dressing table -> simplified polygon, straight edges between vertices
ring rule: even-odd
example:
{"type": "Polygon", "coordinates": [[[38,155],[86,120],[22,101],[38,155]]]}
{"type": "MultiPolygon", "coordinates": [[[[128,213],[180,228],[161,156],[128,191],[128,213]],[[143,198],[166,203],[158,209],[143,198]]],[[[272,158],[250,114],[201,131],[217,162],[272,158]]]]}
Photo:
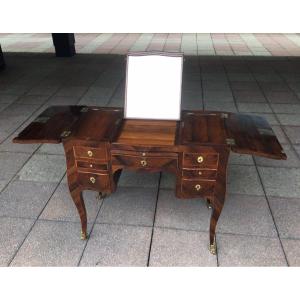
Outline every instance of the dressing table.
{"type": "Polygon", "coordinates": [[[216,245],[215,236],[216,226],[225,201],[228,158],[231,151],[238,153],[256,155],[276,159],[286,159],[286,156],[272,129],[264,118],[256,116],[226,112],[180,110],[180,104],[178,112],[179,119],[175,118],[166,120],[128,117],[128,113],[135,114],[134,110],[130,110],[128,98],[124,108],[75,106],[54,106],[47,109],[14,139],[14,143],[62,143],[65,151],[67,166],[67,176],[70,193],[80,216],[82,230],[81,235],[82,240],[87,238],[87,216],[82,191],[87,190],[98,191],[102,196],[111,194],[116,190],[119,178],[123,169],[128,169],[136,171],[155,172],[165,171],[175,174],[176,180],[174,184],[176,197],[184,199],[197,198],[204,198],[212,208],[209,235],[209,249],[212,254],[216,254],[216,245]]]}

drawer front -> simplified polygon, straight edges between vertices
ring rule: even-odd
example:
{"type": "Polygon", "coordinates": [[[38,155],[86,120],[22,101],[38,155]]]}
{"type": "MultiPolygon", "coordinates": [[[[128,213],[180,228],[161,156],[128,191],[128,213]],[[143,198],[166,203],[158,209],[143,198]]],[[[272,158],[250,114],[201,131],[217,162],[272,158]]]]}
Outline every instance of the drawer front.
{"type": "Polygon", "coordinates": [[[107,158],[106,150],[105,145],[102,145],[96,148],[88,147],[74,146],[74,152],[76,157],[87,158],[93,159],[106,160],[107,158]]]}
{"type": "Polygon", "coordinates": [[[101,174],[89,173],[78,172],[78,180],[80,184],[81,185],[85,188],[95,190],[101,191],[105,191],[110,189],[110,186],[109,175],[105,174],[101,174]]]}
{"type": "Polygon", "coordinates": [[[217,168],[218,164],[218,154],[212,154],[194,153],[184,153],[183,162],[183,167],[202,168],[209,168],[213,169],[217,168]]]}
{"type": "Polygon", "coordinates": [[[214,192],[215,181],[193,180],[184,180],[184,178],[181,182],[181,193],[187,197],[193,197],[197,196],[202,197],[212,196],[214,192]]]}
{"type": "Polygon", "coordinates": [[[112,164],[115,165],[132,168],[137,169],[151,169],[155,170],[164,169],[172,169],[177,168],[177,159],[173,157],[153,157],[139,156],[117,155],[112,155],[112,164]]]}
{"type": "Polygon", "coordinates": [[[203,169],[183,169],[182,172],[182,176],[185,178],[191,179],[195,178],[210,179],[215,179],[217,175],[217,170],[203,169]]]}
{"type": "Polygon", "coordinates": [[[91,161],[92,162],[82,161],[76,161],[77,167],[79,169],[84,169],[86,171],[91,171],[91,172],[95,171],[95,172],[99,171],[101,173],[106,172],[108,169],[108,167],[106,163],[102,163],[91,161]]]}

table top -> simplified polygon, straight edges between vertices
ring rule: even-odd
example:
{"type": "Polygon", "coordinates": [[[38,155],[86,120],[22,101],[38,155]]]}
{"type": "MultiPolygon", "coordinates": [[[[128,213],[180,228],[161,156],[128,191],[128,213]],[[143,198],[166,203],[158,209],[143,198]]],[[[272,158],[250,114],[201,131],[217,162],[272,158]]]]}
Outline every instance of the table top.
{"type": "Polygon", "coordinates": [[[46,110],[14,139],[14,143],[60,143],[64,139],[74,139],[86,141],[105,142],[122,145],[134,145],[172,147],[184,145],[194,146],[229,146],[233,152],[257,155],[277,159],[286,159],[286,156],[271,127],[263,117],[258,116],[226,112],[204,111],[194,111],[185,110],[181,112],[181,121],[149,120],[133,120],[123,119],[123,108],[75,106],[52,106],[46,110]]]}

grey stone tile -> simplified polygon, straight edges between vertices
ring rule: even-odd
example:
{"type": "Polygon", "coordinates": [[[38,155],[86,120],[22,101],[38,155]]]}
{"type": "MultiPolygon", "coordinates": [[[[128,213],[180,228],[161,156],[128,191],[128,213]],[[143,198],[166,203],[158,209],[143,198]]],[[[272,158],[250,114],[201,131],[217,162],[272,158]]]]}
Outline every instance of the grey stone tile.
{"type": "Polygon", "coordinates": [[[295,114],[295,113],[300,114],[300,101],[299,104],[290,104],[292,103],[286,104],[271,104],[271,106],[274,112],[276,113],[280,113],[295,114]]]}
{"type": "Polygon", "coordinates": [[[259,172],[266,192],[268,196],[288,197],[295,198],[299,197],[300,193],[300,169],[294,168],[284,168],[262,167],[258,167],[259,172]]]}
{"type": "Polygon", "coordinates": [[[43,144],[39,149],[37,152],[37,153],[42,154],[50,154],[63,155],[65,154],[64,149],[62,144],[43,144]]]}
{"type": "Polygon", "coordinates": [[[20,97],[19,97],[17,101],[15,101],[15,103],[22,104],[35,104],[40,105],[46,102],[48,98],[48,96],[38,95],[24,95],[20,97]]]}
{"type": "Polygon", "coordinates": [[[220,102],[204,102],[204,108],[205,110],[220,111],[237,112],[237,107],[236,109],[235,103],[231,102],[222,103],[220,102]]]}
{"type": "Polygon", "coordinates": [[[22,104],[13,103],[4,109],[1,113],[4,116],[17,116],[22,115],[20,116],[25,116],[29,117],[32,113],[38,109],[39,105],[33,104],[24,105],[22,104]]]}
{"type": "Polygon", "coordinates": [[[289,265],[289,266],[296,267],[300,267],[300,240],[288,239],[281,239],[283,246],[289,265]]]}
{"type": "Polygon", "coordinates": [[[33,218],[37,218],[40,213],[53,192],[57,184],[49,183],[43,183],[24,181],[14,180],[4,189],[0,195],[0,215],[3,216],[18,217],[33,218]]]}
{"type": "Polygon", "coordinates": [[[283,148],[287,156],[287,160],[279,160],[271,159],[260,157],[255,157],[256,164],[259,166],[264,166],[269,167],[267,166],[273,167],[294,168],[300,167],[300,161],[292,146],[290,145],[282,145],[283,148]]]}
{"type": "Polygon", "coordinates": [[[241,234],[275,237],[277,235],[272,217],[265,197],[259,197],[250,195],[246,195],[228,194],[218,223],[218,232],[226,233],[241,234]]]}
{"type": "Polygon", "coordinates": [[[253,195],[264,195],[264,194],[258,175],[255,166],[233,165],[229,165],[228,169],[227,190],[230,193],[244,194],[253,195]]]}
{"type": "Polygon", "coordinates": [[[0,194],[1,192],[7,184],[9,181],[10,180],[0,180],[0,194]]]}
{"type": "MultiPolygon", "coordinates": [[[[67,183],[61,183],[53,195],[45,208],[39,218],[42,219],[52,220],[65,221],[80,222],[80,218],[75,205],[71,197],[68,187],[67,183]]],[[[87,212],[88,222],[93,222],[95,219],[99,210],[102,200],[96,199],[97,193],[92,191],[83,191],[83,197],[87,212]]]]}
{"type": "Polygon", "coordinates": [[[283,125],[289,125],[296,126],[300,126],[300,114],[276,114],[277,118],[278,118],[280,123],[283,125]]]}
{"type": "Polygon", "coordinates": [[[179,199],[175,197],[175,190],[167,190],[161,189],[159,193],[155,222],[155,226],[181,229],[206,231],[209,227],[209,223],[211,212],[211,210],[207,209],[205,200],[200,198],[198,199],[179,199]]]}
{"type": "Polygon", "coordinates": [[[58,89],[59,87],[58,83],[57,85],[37,85],[33,87],[27,93],[27,95],[42,95],[49,96],[53,95],[58,89]]]}
{"type": "Polygon", "coordinates": [[[267,92],[266,95],[267,98],[270,103],[292,103],[299,104],[299,100],[295,94],[291,92],[279,91],[273,91],[271,92],[267,92]]]}
{"type": "Polygon", "coordinates": [[[11,266],[68,266],[76,266],[79,261],[86,242],[80,239],[80,225],[76,223],[45,221],[37,221],[32,230],[28,236],[12,262],[11,266]]]}
{"type": "Polygon", "coordinates": [[[300,156],[300,145],[294,145],[294,147],[295,151],[299,154],[297,155],[300,156]]]}
{"type": "Polygon", "coordinates": [[[283,129],[290,140],[293,144],[300,144],[300,126],[283,126],[283,129]]]}
{"type": "Polygon", "coordinates": [[[237,103],[237,105],[239,112],[244,112],[242,113],[249,112],[267,113],[271,113],[272,111],[269,105],[270,104],[264,103],[237,103]]]}
{"type": "Polygon", "coordinates": [[[91,86],[87,91],[85,95],[87,97],[92,97],[107,98],[111,97],[114,91],[114,89],[113,88],[103,87],[95,86],[91,86]]]}
{"type": "MultiPolygon", "coordinates": [[[[49,99],[45,105],[46,108],[46,106],[57,105],[76,105],[78,102],[80,98],[81,97],[74,96],[70,97],[64,96],[57,96],[55,95],[50,98],[49,99]]],[[[42,107],[43,109],[44,111],[44,107],[42,107]]]]}
{"type": "Polygon", "coordinates": [[[229,92],[230,94],[230,89],[229,82],[225,80],[218,80],[220,81],[214,80],[204,80],[202,81],[203,89],[209,91],[213,91],[213,92],[218,90],[224,93],[229,92]]]}
{"type": "Polygon", "coordinates": [[[281,126],[274,125],[270,126],[272,127],[273,131],[275,134],[278,140],[281,144],[289,144],[289,142],[286,135],[282,129],[281,126]]]}
{"type": "Polygon", "coordinates": [[[208,90],[204,90],[203,97],[203,101],[206,102],[218,102],[223,104],[225,102],[233,102],[233,96],[231,92],[230,91],[208,90]]]}
{"type": "Polygon", "coordinates": [[[25,165],[18,174],[20,180],[30,181],[45,182],[59,182],[63,177],[66,170],[66,162],[64,156],[60,155],[35,154],[25,165]]]}
{"type": "Polygon", "coordinates": [[[14,132],[18,127],[22,125],[22,123],[28,118],[24,115],[7,115],[1,114],[4,112],[0,112],[0,127],[2,132],[9,135],[10,134],[14,132]]]}
{"type": "Polygon", "coordinates": [[[300,198],[287,198],[269,197],[269,201],[272,211],[280,236],[284,238],[300,238],[300,226],[299,222],[300,208],[300,198]]]}
{"type": "Polygon", "coordinates": [[[0,172],[0,180],[4,180],[11,179],[18,171],[24,164],[28,159],[31,155],[24,153],[16,153],[4,152],[0,152],[0,167],[1,165],[0,172]]]}
{"type": "Polygon", "coordinates": [[[20,95],[22,95],[30,90],[31,86],[29,85],[25,85],[9,84],[11,85],[7,85],[7,86],[0,89],[0,94],[20,95]]]}
{"type": "Polygon", "coordinates": [[[125,170],[123,170],[120,177],[118,184],[118,186],[131,187],[136,187],[153,188],[157,188],[158,186],[159,179],[160,175],[160,173],[155,173],[137,172],[125,170]]]}
{"type": "Polygon", "coordinates": [[[14,254],[18,249],[25,238],[34,222],[34,220],[27,219],[11,218],[5,217],[1,217],[0,220],[1,231],[0,232],[0,266],[4,267],[8,265],[14,254]]]}
{"type": "Polygon", "coordinates": [[[17,95],[4,95],[6,94],[2,95],[0,93],[0,104],[10,104],[14,102],[14,101],[18,99],[19,96],[17,95]]]}
{"type": "Polygon", "coordinates": [[[87,90],[87,87],[85,86],[62,86],[56,93],[55,95],[58,96],[65,96],[70,97],[74,96],[78,98],[82,96],[87,90]]]}
{"type": "Polygon", "coordinates": [[[217,266],[216,256],[210,254],[208,250],[208,233],[167,229],[159,228],[155,228],[153,238],[150,256],[150,266],[168,267],[175,266],[187,267],[192,266],[217,266]]]}
{"type": "Polygon", "coordinates": [[[230,155],[229,160],[229,164],[233,164],[248,165],[254,165],[253,157],[250,155],[239,154],[237,153],[231,152],[230,155]]]}
{"type": "Polygon", "coordinates": [[[97,222],[104,223],[120,224],[131,225],[139,225],[152,226],[156,201],[157,189],[153,188],[128,188],[122,187],[117,189],[117,191],[108,197],[104,199],[104,202],[97,219],[97,222]]]}
{"type": "Polygon", "coordinates": [[[160,187],[162,189],[172,189],[174,192],[175,194],[176,182],[176,178],[175,174],[166,172],[162,172],[161,174],[160,187]]]}
{"type": "Polygon", "coordinates": [[[276,114],[266,113],[248,113],[251,115],[260,116],[266,119],[269,124],[273,126],[274,125],[279,125],[279,123],[275,115],[276,114]]]}
{"type": "Polygon", "coordinates": [[[27,153],[31,154],[41,145],[39,144],[23,144],[13,143],[13,138],[17,136],[19,131],[18,129],[17,132],[16,132],[11,135],[1,144],[0,145],[0,151],[11,152],[23,153],[27,153]]]}
{"type": "Polygon", "coordinates": [[[278,238],[268,238],[264,237],[240,235],[218,234],[217,236],[218,258],[220,266],[241,266],[245,267],[252,266],[287,266],[287,264],[278,238]]]}
{"type": "Polygon", "coordinates": [[[106,106],[106,105],[109,101],[109,97],[91,97],[83,96],[79,102],[78,105],[98,106],[106,106]]]}
{"type": "Polygon", "coordinates": [[[254,90],[255,91],[249,90],[235,90],[234,93],[235,100],[240,103],[244,103],[245,102],[250,104],[251,103],[262,103],[266,102],[266,100],[262,92],[254,90]]]}
{"type": "Polygon", "coordinates": [[[152,230],[151,228],[131,226],[126,226],[102,224],[95,224],[79,266],[146,266],[147,264],[149,250],[152,230]]]}

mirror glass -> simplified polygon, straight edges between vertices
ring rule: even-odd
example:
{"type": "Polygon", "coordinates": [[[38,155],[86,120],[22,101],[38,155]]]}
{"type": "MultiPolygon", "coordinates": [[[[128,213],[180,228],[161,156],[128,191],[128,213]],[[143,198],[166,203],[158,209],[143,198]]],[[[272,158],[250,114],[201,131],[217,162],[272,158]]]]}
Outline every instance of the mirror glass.
{"type": "Polygon", "coordinates": [[[148,119],[171,120],[180,120],[181,102],[182,68],[183,62],[183,58],[182,54],[174,54],[168,55],[167,53],[159,54],[149,54],[129,54],[127,62],[127,70],[125,98],[125,118],[130,119],[148,119]]]}

